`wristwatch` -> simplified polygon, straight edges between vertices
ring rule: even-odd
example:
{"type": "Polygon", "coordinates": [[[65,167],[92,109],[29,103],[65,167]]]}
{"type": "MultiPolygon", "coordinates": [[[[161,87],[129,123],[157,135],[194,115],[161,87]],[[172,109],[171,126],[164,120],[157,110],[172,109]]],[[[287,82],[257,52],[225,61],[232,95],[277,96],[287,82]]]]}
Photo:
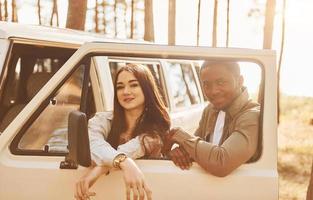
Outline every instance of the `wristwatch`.
{"type": "Polygon", "coordinates": [[[116,156],[115,157],[113,160],[113,167],[121,169],[120,165],[127,157],[128,156],[124,153],[121,153],[116,156]]]}

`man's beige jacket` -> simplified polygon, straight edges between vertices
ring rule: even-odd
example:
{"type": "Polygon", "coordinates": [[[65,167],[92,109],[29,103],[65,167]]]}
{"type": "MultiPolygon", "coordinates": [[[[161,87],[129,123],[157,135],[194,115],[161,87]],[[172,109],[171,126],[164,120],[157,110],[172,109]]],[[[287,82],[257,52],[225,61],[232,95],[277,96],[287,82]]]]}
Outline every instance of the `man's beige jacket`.
{"type": "Polygon", "coordinates": [[[259,138],[258,131],[259,133],[259,122],[260,108],[259,104],[252,102],[249,98],[247,90],[244,88],[242,92],[225,111],[226,112],[225,121],[223,132],[219,145],[214,145],[210,142],[213,134],[217,116],[219,111],[214,109],[212,104],[208,105],[203,112],[198,128],[193,136],[192,136],[185,132],[181,131],[176,132],[173,137],[189,154],[196,162],[210,173],[217,176],[225,176],[242,164],[257,157],[259,152],[257,150],[260,145],[261,141],[258,142],[259,138]]]}

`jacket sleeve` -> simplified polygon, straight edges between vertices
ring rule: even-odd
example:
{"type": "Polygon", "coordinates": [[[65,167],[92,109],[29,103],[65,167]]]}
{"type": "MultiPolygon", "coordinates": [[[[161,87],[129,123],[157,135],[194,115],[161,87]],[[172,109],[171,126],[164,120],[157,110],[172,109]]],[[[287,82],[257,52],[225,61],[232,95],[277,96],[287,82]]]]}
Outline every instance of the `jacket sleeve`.
{"type": "Polygon", "coordinates": [[[135,159],[143,157],[145,155],[144,148],[143,148],[139,137],[141,136],[138,136],[134,138],[123,144],[118,146],[117,150],[118,152],[122,152],[124,153],[129,157],[133,159],[135,159]]]}
{"type": "Polygon", "coordinates": [[[119,154],[106,140],[108,136],[111,127],[110,114],[112,114],[113,113],[104,112],[100,112],[102,113],[97,113],[94,117],[89,120],[88,126],[88,130],[90,145],[91,157],[94,162],[98,165],[101,166],[105,166],[112,167],[113,160],[115,156],[119,154]]]}
{"type": "Polygon", "coordinates": [[[188,133],[182,131],[175,133],[174,138],[190,155],[195,161],[207,171],[213,175],[222,177],[227,175],[242,164],[246,162],[249,158],[253,156],[257,148],[258,133],[259,113],[255,112],[248,112],[250,113],[245,113],[237,119],[236,123],[236,127],[234,131],[224,142],[221,146],[214,145],[211,143],[204,141],[197,137],[189,135],[188,133]]]}
{"type": "Polygon", "coordinates": [[[139,136],[138,136],[123,144],[118,146],[117,151],[106,141],[111,128],[111,123],[112,113],[108,112],[102,112],[96,114],[93,118],[89,120],[88,127],[91,155],[92,160],[98,165],[103,166],[107,166],[112,167],[113,160],[117,155],[121,153],[125,153],[129,158],[136,159],[142,157],[145,153],[140,142],[139,136]]]}

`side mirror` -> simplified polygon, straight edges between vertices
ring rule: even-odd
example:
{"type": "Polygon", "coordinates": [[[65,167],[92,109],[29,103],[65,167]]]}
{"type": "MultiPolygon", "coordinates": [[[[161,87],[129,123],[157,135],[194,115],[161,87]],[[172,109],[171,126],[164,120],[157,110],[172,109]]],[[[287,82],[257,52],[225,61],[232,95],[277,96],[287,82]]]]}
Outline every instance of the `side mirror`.
{"type": "Polygon", "coordinates": [[[65,157],[65,161],[61,161],[60,168],[63,169],[77,169],[79,164],[85,167],[89,167],[91,164],[90,148],[89,143],[88,133],[87,118],[85,114],[85,113],[78,111],[73,111],[69,114],[68,123],[68,144],[69,154],[65,157]]]}

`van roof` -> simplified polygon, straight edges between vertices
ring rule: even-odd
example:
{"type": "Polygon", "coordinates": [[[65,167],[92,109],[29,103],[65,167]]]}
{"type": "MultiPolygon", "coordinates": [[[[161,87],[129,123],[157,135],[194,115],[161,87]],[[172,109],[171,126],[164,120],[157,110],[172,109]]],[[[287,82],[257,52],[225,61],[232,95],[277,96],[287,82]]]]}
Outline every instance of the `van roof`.
{"type": "Polygon", "coordinates": [[[87,42],[97,41],[104,42],[139,43],[146,43],[142,40],[118,39],[108,37],[103,34],[99,34],[87,32],[80,31],[71,29],[50,27],[49,26],[29,25],[15,23],[9,22],[0,22],[0,39],[20,38],[25,39],[42,40],[47,41],[60,42],[67,43],[80,44],[87,42]]]}

